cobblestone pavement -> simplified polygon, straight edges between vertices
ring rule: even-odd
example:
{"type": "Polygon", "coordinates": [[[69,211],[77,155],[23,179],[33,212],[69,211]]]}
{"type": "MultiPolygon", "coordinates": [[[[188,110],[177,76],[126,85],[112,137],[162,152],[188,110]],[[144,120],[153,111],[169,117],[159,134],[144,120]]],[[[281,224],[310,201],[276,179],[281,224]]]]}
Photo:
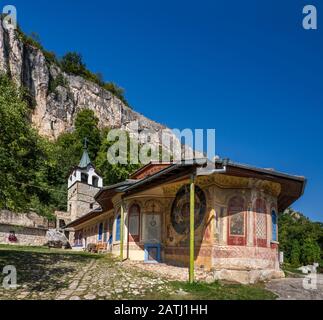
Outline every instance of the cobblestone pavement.
{"type": "MultiPolygon", "coordinates": [[[[161,299],[170,297],[185,298],[186,292],[174,288],[170,282],[173,280],[188,281],[188,269],[172,266],[137,263],[129,261],[122,263],[108,256],[84,254],[78,254],[40,250],[21,251],[12,250],[0,250],[0,272],[5,265],[12,265],[17,267],[18,285],[16,289],[5,289],[0,285],[0,300],[96,300],[161,299]]],[[[280,299],[323,299],[323,275],[318,275],[317,290],[304,290],[303,285],[303,278],[290,278],[272,281],[266,284],[266,288],[278,295],[280,299]]],[[[202,270],[196,269],[196,280],[207,280],[207,274],[202,270]]],[[[2,284],[4,275],[0,273],[0,284],[2,284]]]]}
{"type": "MultiPolygon", "coordinates": [[[[318,274],[316,282],[317,288],[315,289],[305,289],[303,283],[304,279],[303,277],[297,278],[288,278],[270,281],[266,286],[266,290],[267,289],[273,292],[279,296],[278,300],[323,300],[323,274],[318,274]]],[[[308,279],[305,280],[305,285],[308,285],[308,279]]],[[[315,284],[315,282],[312,281],[312,284],[315,284]]]]}
{"type": "MultiPolygon", "coordinates": [[[[24,253],[19,256],[19,261],[12,261],[12,264],[17,266],[18,281],[18,285],[17,289],[5,289],[0,286],[0,300],[88,300],[113,299],[119,300],[126,299],[141,299],[157,293],[168,294],[174,294],[173,289],[167,283],[168,281],[158,276],[126,264],[124,265],[108,256],[97,258],[89,256],[84,257],[71,254],[42,254],[24,253]]],[[[0,257],[0,267],[1,265],[1,255],[0,257]]]]}
{"type": "Polygon", "coordinates": [[[92,261],[89,266],[78,275],[72,279],[67,289],[61,291],[56,295],[55,299],[60,300],[83,300],[105,300],[107,299],[118,300],[127,299],[125,300],[143,298],[155,292],[172,293],[172,289],[167,284],[167,280],[159,278],[154,275],[143,272],[140,270],[124,265],[119,262],[107,262],[107,258],[102,260],[92,261]]]}

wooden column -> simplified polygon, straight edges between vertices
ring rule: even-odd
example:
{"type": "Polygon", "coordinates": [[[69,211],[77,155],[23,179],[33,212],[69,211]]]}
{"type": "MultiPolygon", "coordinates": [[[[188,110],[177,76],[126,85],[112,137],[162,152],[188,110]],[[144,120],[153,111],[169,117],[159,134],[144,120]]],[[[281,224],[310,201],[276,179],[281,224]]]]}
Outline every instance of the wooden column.
{"type": "Polygon", "coordinates": [[[121,205],[121,207],[120,212],[121,210],[120,233],[120,257],[123,262],[124,241],[124,226],[125,222],[124,215],[124,204],[122,200],[121,205]]]}
{"type": "Polygon", "coordinates": [[[195,223],[194,218],[195,220],[195,175],[191,175],[190,188],[190,255],[189,276],[189,282],[192,284],[194,281],[194,271],[195,251],[194,253],[195,245],[195,223]]]}

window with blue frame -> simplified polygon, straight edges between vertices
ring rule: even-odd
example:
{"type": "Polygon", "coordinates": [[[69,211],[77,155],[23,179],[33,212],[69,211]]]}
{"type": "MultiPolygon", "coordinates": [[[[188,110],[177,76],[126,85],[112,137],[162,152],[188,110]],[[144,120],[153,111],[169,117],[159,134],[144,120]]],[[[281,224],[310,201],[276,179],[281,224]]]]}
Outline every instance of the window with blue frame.
{"type": "Polygon", "coordinates": [[[99,241],[102,241],[103,229],[103,223],[100,223],[99,227],[98,238],[99,241]]]}
{"type": "Polygon", "coordinates": [[[275,210],[273,210],[272,213],[272,239],[273,241],[277,241],[278,237],[277,236],[277,215],[275,210]]]}
{"type": "Polygon", "coordinates": [[[121,229],[120,231],[121,227],[121,217],[120,214],[117,218],[116,223],[116,241],[120,241],[121,237],[120,235],[121,231],[120,233],[121,229]]]}

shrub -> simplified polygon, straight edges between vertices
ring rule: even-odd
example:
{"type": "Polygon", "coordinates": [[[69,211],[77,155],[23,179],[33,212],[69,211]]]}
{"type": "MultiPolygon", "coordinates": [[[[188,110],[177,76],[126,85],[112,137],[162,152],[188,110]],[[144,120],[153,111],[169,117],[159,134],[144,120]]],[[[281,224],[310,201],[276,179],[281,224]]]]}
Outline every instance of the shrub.
{"type": "Polygon", "coordinates": [[[300,265],[301,248],[298,241],[297,240],[293,240],[291,251],[291,258],[290,256],[291,264],[296,267],[300,265]]]}
{"type": "Polygon", "coordinates": [[[130,107],[130,106],[127,100],[125,99],[124,94],[125,93],[123,88],[121,88],[114,83],[112,82],[107,82],[109,83],[105,83],[103,86],[104,89],[110,92],[122,101],[126,106],[130,107]]]}
{"type": "Polygon", "coordinates": [[[55,79],[54,80],[51,76],[49,82],[49,93],[54,93],[56,90],[58,86],[67,87],[67,81],[64,76],[64,75],[60,73],[60,74],[57,75],[55,79]]]}
{"type": "Polygon", "coordinates": [[[84,63],[83,64],[82,56],[79,54],[75,52],[69,52],[64,55],[60,62],[62,70],[67,73],[76,75],[80,76],[84,76],[86,72],[86,67],[84,63]]]}
{"type": "Polygon", "coordinates": [[[301,258],[304,264],[311,264],[316,263],[320,261],[320,248],[317,242],[316,242],[312,239],[308,239],[305,239],[301,249],[301,258]]]}

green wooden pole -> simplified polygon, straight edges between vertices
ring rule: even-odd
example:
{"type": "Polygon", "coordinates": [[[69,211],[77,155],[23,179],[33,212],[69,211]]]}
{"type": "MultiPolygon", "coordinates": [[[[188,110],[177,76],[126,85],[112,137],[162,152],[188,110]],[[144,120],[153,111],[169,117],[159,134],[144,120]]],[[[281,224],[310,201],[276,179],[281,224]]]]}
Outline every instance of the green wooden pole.
{"type": "Polygon", "coordinates": [[[190,256],[189,277],[189,282],[192,284],[194,281],[194,264],[195,256],[194,252],[195,246],[195,227],[194,223],[195,215],[195,176],[193,175],[191,176],[190,189],[190,256]]]}
{"type": "Polygon", "coordinates": [[[122,201],[121,206],[121,213],[120,230],[120,257],[123,262],[123,260],[124,238],[124,205],[122,201]]]}

